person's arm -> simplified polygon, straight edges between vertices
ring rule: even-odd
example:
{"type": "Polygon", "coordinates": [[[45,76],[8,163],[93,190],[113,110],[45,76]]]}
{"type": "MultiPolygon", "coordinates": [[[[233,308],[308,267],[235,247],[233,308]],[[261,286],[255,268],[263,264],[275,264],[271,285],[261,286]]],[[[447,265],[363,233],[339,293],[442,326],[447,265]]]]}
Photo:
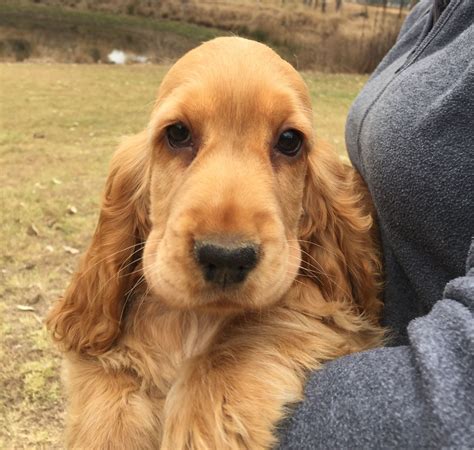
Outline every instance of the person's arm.
{"type": "Polygon", "coordinates": [[[313,373],[307,383],[304,401],[299,405],[291,418],[280,428],[280,449],[361,448],[474,448],[474,240],[469,253],[466,276],[454,280],[447,284],[443,299],[436,303],[430,313],[411,322],[408,327],[409,345],[405,346],[378,349],[348,356],[327,364],[323,370],[313,373]]]}

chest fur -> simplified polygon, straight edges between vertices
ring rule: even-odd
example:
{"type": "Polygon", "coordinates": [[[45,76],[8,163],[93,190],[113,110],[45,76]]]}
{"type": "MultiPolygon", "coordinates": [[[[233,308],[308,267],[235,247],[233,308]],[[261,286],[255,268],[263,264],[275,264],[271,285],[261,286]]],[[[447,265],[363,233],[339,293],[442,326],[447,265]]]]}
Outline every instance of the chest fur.
{"type": "Polygon", "coordinates": [[[139,378],[143,386],[156,392],[160,396],[165,396],[178,377],[183,366],[195,356],[204,354],[209,351],[229,320],[218,316],[191,312],[171,311],[164,311],[151,305],[146,312],[135,316],[127,325],[128,329],[124,338],[117,347],[107,358],[102,357],[102,361],[107,365],[113,364],[117,369],[130,370],[139,378]]]}

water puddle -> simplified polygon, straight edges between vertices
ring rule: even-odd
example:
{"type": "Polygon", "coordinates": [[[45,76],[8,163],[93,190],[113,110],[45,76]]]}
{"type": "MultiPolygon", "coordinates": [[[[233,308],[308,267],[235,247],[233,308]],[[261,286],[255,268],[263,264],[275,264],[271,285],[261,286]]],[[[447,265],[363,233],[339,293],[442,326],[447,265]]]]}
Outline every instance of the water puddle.
{"type": "Polygon", "coordinates": [[[145,56],[141,55],[137,55],[132,53],[127,53],[121,50],[113,49],[107,56],[109,62],[115,64],[138,63],[142,64],[148,62],[149,58],[145,56]]]}

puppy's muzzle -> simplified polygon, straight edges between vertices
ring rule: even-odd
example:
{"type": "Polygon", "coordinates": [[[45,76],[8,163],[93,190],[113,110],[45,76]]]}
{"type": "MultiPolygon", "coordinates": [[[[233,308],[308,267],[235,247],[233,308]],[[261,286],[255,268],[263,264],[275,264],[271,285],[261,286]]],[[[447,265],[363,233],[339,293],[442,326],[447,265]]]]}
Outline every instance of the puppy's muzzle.
{"type": "Polygon", "coordinates": [[[259,246],[251,242],[220,242],[217,240],[201,240],[194,243],[194,255],[206,281],[217,285],[223,288],[243,282],[249,273],[256,267],[259,257],[259,246]]]}

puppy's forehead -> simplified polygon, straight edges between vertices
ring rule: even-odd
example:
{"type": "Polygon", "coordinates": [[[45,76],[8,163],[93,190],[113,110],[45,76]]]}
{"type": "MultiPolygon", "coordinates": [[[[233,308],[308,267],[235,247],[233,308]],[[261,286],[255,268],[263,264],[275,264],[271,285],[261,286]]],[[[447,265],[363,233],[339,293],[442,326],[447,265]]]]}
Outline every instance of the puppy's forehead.
{"type": "Polygon", "coordinates": [[[236,120],[244,119],[257,112],[274,116],[276,121],[280,115],[295,113],[309,118],[311,114],[311,103],[306,85],[296,70],[267,46],[253,41],[235,37],[214,39],[189,52],[174,65],[165,77],[160,87],[157,106],[166,102],[170,106],[179,107],[193,115],[216,115],[232,117],[236,120]]]}

